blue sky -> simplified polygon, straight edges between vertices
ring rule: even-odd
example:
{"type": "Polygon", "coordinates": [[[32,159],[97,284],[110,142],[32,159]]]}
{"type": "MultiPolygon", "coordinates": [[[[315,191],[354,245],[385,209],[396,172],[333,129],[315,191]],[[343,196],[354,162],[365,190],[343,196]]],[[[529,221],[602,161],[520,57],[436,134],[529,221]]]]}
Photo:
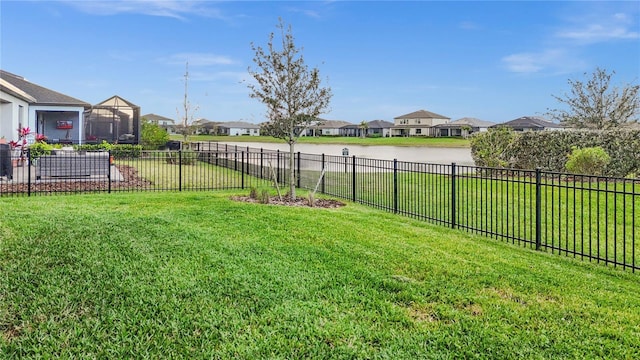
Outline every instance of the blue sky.
{"type": "Polygon", "coordinates": [[[266,46],[270,32],[275,32],[279,17],[292,26],[297,46],[303,47],[306,64],[317,68],[334,93],[330,111],[321,118],[359,122],[379,119],[391,121],[397,116],[423,109],[456,119],[468,116],[501,123],[525,115],[540,115],[559,104],[551,97],[569,91],[567,79],[580,79],[598,67],[616,71],[614,83],[637,83],[640,78],[640,2],[550,1],[392,2],[370,1],[267,1],[253,2],[141,0],[137,1],[1,1],[0,5],[0,67],[38,84],[94,104],[116,94],[140,106],[143,114],[152,113],[177,119],[183,101],[185,64],[189,62],[189,99],[196,110],[195,117],[216,121],[245,121],[257,123],[265,120],[265,106],[249,97],[247,69],[253,66],[251,44],[266,46]]]}

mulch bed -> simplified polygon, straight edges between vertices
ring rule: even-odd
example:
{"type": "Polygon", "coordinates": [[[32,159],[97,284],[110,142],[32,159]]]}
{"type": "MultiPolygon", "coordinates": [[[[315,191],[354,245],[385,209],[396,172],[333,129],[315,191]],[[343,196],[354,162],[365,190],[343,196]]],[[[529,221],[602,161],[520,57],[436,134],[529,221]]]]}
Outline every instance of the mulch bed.
{"type": "MultiPolygon", "coordinates": [[[[312,205],[306,197],[298,197],[294,200],[288,196],[282,196],[282,199],[276,196],[269,198],[269,202],[264,204],[285,206],[302,207],[333,208],[337,208],[345,206],[346,204],[342,202],[336,200],[328,199],[315,199],[312,205]]],[[[263,203],[258,199],[247,196],[232,196],[231,199],[235,201],[239,201],[253,203],[263,203]]]]}
{"type": "MultiPolygon", "coordinates": [[[[37,181],[32,183],[30,189],[31,192],[90,192],[109,191],[109,184],[106,178],[99,181],[95,181],[83,179],[63,179],[59,178],[48,182],[47,179],[37,181]]],[[[116,165],[124,180],[125,181],[111,181],[111,189],[147,189],[151,184],[151,182],[140,177],[137,171],[134,167],[122,165],[116,165]]],[[[0,185],[2,193],[27,193],[30,186],[26,183],[3,182],[0,185]]]]}

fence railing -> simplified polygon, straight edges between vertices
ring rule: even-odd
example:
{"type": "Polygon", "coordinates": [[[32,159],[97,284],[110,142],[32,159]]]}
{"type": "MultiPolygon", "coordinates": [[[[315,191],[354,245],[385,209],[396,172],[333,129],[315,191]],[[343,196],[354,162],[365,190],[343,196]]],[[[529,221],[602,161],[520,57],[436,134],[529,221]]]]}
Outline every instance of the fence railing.
{"type": "MultiPolygon", "coordinates": [[[[634,271],[640,269],[638,240],[640,236],[640,225],[637,220],[640,207],[640,180],[547,172],[539,170],[526,170],[491,168],[451,164],[437,164],[358,158],[354,156],[341,156],[294,153],[296,187],[312,190],[317,186],[320,193],[352,201],[398,214],[477,233],[535,249],[603,263],[634,271]]],[[[12,182],[0,177],[0,196],[53,194],[58,192],[177,191],[232,189],[271,186],[274,180],[283,185],[288,184],[289,153],[269,150],[231,146],[214,143],[202,143],[195,146],[195,151],[160,151],[142,152],[139,157],[113,158],[110,153],[96,154],[63,154],[31,160],[21,167],[14,168],[12,182]],[[77,167],[101,167],[66,176],[60,169],[46,168],[72,162],[77,167]],[[49,158],[58,157],[56,162],[49,158]]]]}

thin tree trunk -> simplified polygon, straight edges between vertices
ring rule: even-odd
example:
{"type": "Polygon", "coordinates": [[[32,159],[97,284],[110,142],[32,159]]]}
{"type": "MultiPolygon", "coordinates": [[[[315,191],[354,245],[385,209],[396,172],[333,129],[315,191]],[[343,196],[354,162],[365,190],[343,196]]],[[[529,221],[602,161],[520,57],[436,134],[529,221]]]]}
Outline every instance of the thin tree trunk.
{"type": "Polygon", "coordinates": [[[290,195],[293,200],[297,199],[296,198],[295,175],[295,166],[294,147],[294,143],[290,141],[289,147],[290,145],[289,154],[289,171],[290,191],[290,195]]]}

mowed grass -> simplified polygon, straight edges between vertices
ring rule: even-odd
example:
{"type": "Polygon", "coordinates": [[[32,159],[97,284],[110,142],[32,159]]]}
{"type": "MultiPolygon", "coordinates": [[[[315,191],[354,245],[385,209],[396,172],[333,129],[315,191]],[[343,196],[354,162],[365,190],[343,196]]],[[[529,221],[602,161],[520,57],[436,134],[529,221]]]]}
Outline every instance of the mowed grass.
{"type": "Polygon", "coordinates": [[[128,193],[3,199],[0,214],[0,358],[289,358],[381,358],[404,359],[429,358],[579,358],[635,359],[640,353],[640,284],[638,274],[534,251],[353,204],[338,209],[296,208],[234,202],[228,197],[238,191],[209,193],[128,193]]]}
{"type": "MultiPolygon", "coordinates": [[[[374,138],[344,137],[323,136],[315,137],[309,136],[299,138],[297,143],[308,144],[339,144],[352,145],[375,146],[414,146],[437,147],[470,147],[470,140],[458,137],[382,137],[374,138]]],[[[202,141],[229,142],[249,142],[272,143],[285,143],[284,140],[268,136],[224,136],[202,135],[192,135],[187,138],[189,142],[202,141]]],[[[170,135],[171,140],[182,140],[185,138],[181,135],[170,135]]]]}

